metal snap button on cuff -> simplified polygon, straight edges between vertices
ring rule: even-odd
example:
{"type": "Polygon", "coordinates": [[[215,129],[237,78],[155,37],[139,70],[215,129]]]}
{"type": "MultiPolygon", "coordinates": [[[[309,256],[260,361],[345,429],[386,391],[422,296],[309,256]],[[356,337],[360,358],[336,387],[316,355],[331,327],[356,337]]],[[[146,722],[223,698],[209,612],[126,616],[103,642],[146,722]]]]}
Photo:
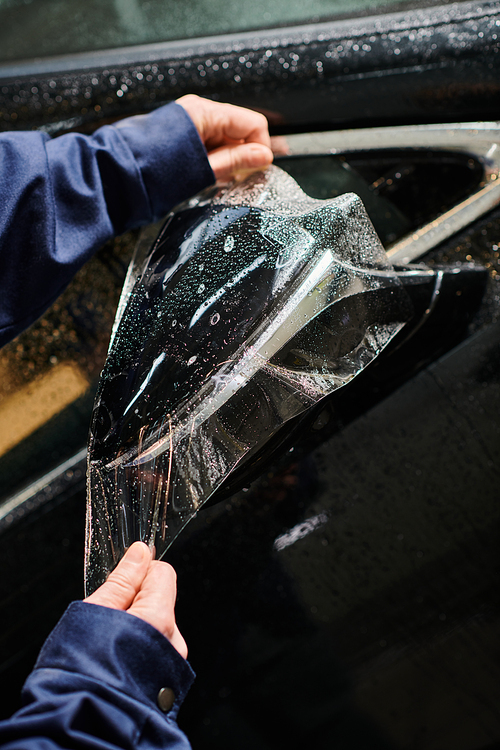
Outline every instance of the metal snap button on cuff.
{"type": "Polygon", "coordinates": [[[171,709],[175,701],[175,693],[170,687],[164,687],[159,690],[157,697],[157,703],[160,710],[166,713],[171,709]]]}

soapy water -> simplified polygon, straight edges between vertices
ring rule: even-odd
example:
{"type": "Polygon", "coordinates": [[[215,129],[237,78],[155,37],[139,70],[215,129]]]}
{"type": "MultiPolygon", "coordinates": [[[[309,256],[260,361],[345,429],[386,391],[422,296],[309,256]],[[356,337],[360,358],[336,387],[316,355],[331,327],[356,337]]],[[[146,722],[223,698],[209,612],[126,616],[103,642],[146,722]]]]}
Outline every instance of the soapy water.
{"type": "Polygon", "coordinates": [[[161,558],[180,532],[237,466],[251,457],[287,422],[350,381],[373,360],[401,328],[411,313],[408,302],[359,198],[351,193],[326,201],[310,199],[287,173],[274,166],[241,182],[210,189],[174,210],[151,248],[134,258],[122,297],[107,360],[97,394],[89,442],[86,559],[86,586],[88,593],[100,585],[134,540],[144,540],[161,558]]]}

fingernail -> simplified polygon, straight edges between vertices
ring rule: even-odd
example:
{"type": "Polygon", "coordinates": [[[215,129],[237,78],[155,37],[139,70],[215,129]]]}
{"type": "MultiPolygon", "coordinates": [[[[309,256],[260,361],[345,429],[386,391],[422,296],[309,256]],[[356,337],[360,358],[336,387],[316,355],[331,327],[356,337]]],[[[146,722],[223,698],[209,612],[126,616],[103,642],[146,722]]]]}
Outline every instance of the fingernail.
{"type": "Polygon", "coordinates": [[[131,546],[127,551],[126,555],[127,561],[131,562],[135,564],[139,564],[143,562],[145,554],[149,553],[148,549],[144,543],[140,542],[134,542],[131,546]]]}

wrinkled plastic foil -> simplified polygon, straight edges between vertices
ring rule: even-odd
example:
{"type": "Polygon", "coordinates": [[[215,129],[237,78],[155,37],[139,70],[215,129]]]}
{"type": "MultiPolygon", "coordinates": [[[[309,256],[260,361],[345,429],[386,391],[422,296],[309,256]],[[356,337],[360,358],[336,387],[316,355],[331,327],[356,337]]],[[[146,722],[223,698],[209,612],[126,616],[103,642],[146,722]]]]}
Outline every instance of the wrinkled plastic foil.
{"type": "Polygon", "coordinates": [[[153,245],[140,243],[124,287],[108,356],[97,394],[89,442],[86,560],[86,585],[88,594],[101,584],[134,540],[144,540],[161,558],[183,528],[241,462],[248,460],[288,421],[350,381],[374,359],[400,329],[411,313],[404,293],[358,196],[350,193],[328,201],[309,199],[287,173],[273,166],[238,183],[212,188],[173,210],[153,245]]]}

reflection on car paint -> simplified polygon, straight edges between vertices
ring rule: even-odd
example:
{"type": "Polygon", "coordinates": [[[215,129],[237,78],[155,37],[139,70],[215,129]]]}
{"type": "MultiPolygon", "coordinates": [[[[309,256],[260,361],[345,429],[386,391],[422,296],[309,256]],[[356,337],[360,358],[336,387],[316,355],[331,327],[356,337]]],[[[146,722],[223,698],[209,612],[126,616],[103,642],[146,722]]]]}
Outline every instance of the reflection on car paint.
{"type": "Polygon", "coordinates": [[[328,201],[310,199],[286,173],[275,167],[241,182],[210,190],[173,211],[144,264],[135,264],[136,284],[129,282],[96,400],[89,447],[89,465],[86,575],[88,591],[97,587],[134,539],[144,539],[161,557],[177,535],[233,470],[265,445],[282,425],[350,381],[368,365],[398,332],[412,314],[408,298],[389,262],[359,198],[350,193],[328,201]]]}

